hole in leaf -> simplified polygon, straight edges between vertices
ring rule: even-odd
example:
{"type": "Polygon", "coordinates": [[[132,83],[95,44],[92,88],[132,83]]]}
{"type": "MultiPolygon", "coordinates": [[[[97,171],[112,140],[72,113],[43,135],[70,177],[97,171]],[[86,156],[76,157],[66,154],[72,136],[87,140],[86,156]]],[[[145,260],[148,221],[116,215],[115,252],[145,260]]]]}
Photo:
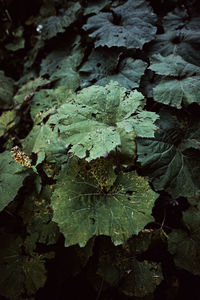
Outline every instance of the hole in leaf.
{"type": "Polygon", "coordinates": [[[91,224],[95,224],[95,219],[94,218],[90,218],[91,224]]]}
{"type": "Polygon", "coordinates": [[[133,191],[126,191],[126,194],[131,195],[133,194],[133,191]]]}
{"type": "Polygon", "coordinates": [[[171,41],[175,44],[179,44],[181,42],[181,38],[178,36],[177,36],[171,41]]]}
{"type": "Polygon", "coordinates": [[[90,170],[92,168],[88,165],[85,166],[86,170],[90,170]]]}
{"type": "Polygon", "coordinates": [[[112,11],[113,17],[112,23],[115,25],[119,26],[121,23],[121,19],[122,19],[121,15],[117,15],[114,11],[113,13],[112,11]]]}

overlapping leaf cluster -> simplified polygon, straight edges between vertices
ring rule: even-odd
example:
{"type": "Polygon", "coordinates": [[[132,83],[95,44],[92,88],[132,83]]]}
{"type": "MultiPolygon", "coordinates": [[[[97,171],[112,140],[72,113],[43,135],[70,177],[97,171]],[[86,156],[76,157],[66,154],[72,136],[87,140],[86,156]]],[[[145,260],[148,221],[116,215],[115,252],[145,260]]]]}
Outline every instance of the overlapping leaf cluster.
{"type": "Polygon", "coordinates": [[[84,282],[93,293],[91,299],[115,299],[119,297],[126,299],[157,299],[164,279],[165,292],[161,293],[160,298],[172,299],[180,290],[177,270],[185,270],[191,275],[200,276],[199,254],[200,246],[198,235],[200,212],[199,202],[200,180],[200,111],[199,107],[200,77],[200,9],[198,1],[187,2],[171,0],[166,4],[160,1],[128,0],[63,1],[59,0],[29,2],[12,0],[0,2],[0,184],[0,295],[9,299],[45,299],[51,293],[51,299],[63,298],[64,286],[70,291],[71,282],[84,282]],[[57,282],[56,289],[52,289],[52,281],[57,282]],[[25,163],[25,158],[30,161],[32,167],[25,163]],[[170,219],[179,218],[177,223],[170,219]],[[173,268],[174,276],[169,275],[173,268]]]}

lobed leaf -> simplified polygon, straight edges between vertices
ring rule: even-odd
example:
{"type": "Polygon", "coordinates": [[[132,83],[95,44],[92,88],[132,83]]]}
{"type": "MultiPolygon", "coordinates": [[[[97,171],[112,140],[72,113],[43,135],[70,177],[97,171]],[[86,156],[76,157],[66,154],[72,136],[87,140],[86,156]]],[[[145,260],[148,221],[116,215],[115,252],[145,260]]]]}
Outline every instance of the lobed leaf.
{"type": "Polygon", "coordinates": [[[82,80],[82,87],[86,87],[91,85],[95,80],[95,84],[101,85],[103,86],[109,83],[111,80],[119,82],[121,85],[130,90],[135,88],[139,86],[141,77],[143,75],[147,65],[144,61],[138,59],[134,60],[133,58],[129,57],[124,59],[120,59],[120,52],[116,50],[110,49],[96,48],[98,49],[93,50],[88,59],[79,69],[82,80]]]}
{"type": "Polygon", "coordinates": [[[95,165],[95,170],[101,168],[107,170],[107,174],[104,173],[100,176],[94,176],[93,171],[87,171],[88,168],[94,168],[92,164],[87,167],[78,161],[73,162],[63,166],[58,178],[53,195],[51,204],[54,212],[53,219],[59,226],[61,231],[65,237],[65,245],[68,246],[79,243],[78,244],[83,247],[92,236],[105,235],[111,236],[112,240],[115,245],[121,244],[127,240],[132,234],[138,234],[148,222],[152,221],[151,213],[152,207],[157,194],[151,190],[146,179],[137,175],[136,172],[125,173],[121,173],[117,176],[113,174],[113,169],[107,169],[106,164],[95,165]],[[112,178],[113,185],[108,184],[112,178]]]}
{"type": "Polygon", "coordinates": [[[90,32],[89,36],[95,39],[95,47],[103,46],[112,47],[124,47],[128,49],[142,49],[143,45],[148,42],[154,39],[156,31],[156,27],[152,25],[155,23],[156,19],[155,15],[150,7],[146,1],[140,0],[133,1],[129,0],[124,4],[115,8],[111,12],[102,12],[96,15],[89,18],[87,24],[83,26],[83,29],[90,32]]]}
{"type": "MultiPolygon", "coordinates": [[[[59,130],[61,139],[66,147],[71,146],[70,151],[80,158],[85,158],[88,162],[114,150],[118,147],[121,151],[127,147],[121,143],[124,141],[129,144],[134,144],[134,136],[148,137],[152,137],[156,128],[154,123],[158,116],[152,112],[147,112],[141,111],[145,104],[145,100],[142,94],[136,91],[127,94],[126,89],[122,88],[117,82],[110,82],[107,86],[103,87],[99,86],[92,86],[81,91],[77,96],[77,98],[68,103],[63,104],[57,111],[57,114],[53,116],[49,119],[48,123],[55,126],[59,130]]],[[[134,155],[135,146],[132,146],[132,154],[134,155]]]]}
{"type": "Polygon", "coordinates": [[[138,160],[141,164],[145,175],[148,175],[156,191],[163,190],[163,189],[167,191],[175,198],[182,196],[191,197],[199,190],[200,182],[199,176],[200,164],[199,156],[200,144],[200,138],[199,123],[198,119],[191,120],[191,119],[183,121],[185,117],[181,116],[180,121],[175,114],[175,116],[166,111],[162,110],[160,113],[160,119],[157,124],[159,128],[155,135],[155,139],[137,139],[137,146],[138,160]]]}
{"type": "Polygon", "coordinates": [[[166,57],[161,56],[163,55],[158,54],[153,56],[151,62],[150,69],[156,72],[156,74],[161,75],[161,80],[157,86],[153,88],[153,95],[155,100],[162,103],[178,108],[180,108],[184,105],[188,105],[194,102],[199,103],[199,99],[198,95],[200,91],[199,81],[200,79],[200,67],[189,63],[185,61],[179,56],[170,55],[166,57]]]}
{"type": "Polygon", "coordinates": [[[80,3],[76,2],[76,3],[72,2],[68,3],[68,7],[69,8],[62,12],[60,16],[51,16],[44,21],[42,25],[41,34],[42,39],[46,40],[54,37],[59,33],[65,32],[66,28],[70,26],[77,18],[81,11],[81,7],[80,3]]]}

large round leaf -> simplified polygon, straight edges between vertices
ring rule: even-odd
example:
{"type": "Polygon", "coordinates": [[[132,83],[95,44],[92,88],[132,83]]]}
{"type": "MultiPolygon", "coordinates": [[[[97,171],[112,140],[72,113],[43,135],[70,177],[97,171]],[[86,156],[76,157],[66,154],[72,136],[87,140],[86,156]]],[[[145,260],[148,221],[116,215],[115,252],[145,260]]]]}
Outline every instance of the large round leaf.
{"type": "Polygon", "coordinates": [[[79,161],[75,161],[63,166],[62,170],[59,175],[52,198],[52,205],[54,212],[53,221],[57,222],[61,231],[65,237],[65,246],[76,244],[84,246],[91,237],[95,235],[107,235],[111,237],[115,245],[123,243],[133,234],[138,234],[148,222],[152,221],[151,213],[153,204],[157,194],[151,190],[146,179],[137,175],[135,171],[128,173],[120,173],[117,177],[114,173],[112,165],[103,164],[104,159],[100,159],[99,165],[94,162],[87,164],[79,161]],[[100,168],[100,174],[96,171],[100,168]]]}
{"type": "Polygon", "coordinates": [[[118,147],[121,153],[127,155],[127,150],[126,153],[122,153],[123,149],[126,149],[130,146],[131,151],[129,152],[134,160],[135,154],[135,147],[134,136],[147,137],[152,137],[156,128],[154,122],[158,117],[155,113],[141,110],[145,104],[145,100],[142,94],[137,91],[128,93],[125,88],[121,87],[117,82],[111,82],[104,87],[100,86],[91,86],[82,90],[75,99],[66,103],[59,107],[56,114],[48,120],[48,124],[56,126],[60,133],[60,137],[66,147],[71,147],[70,151],[80,158],[85,158],[89,161],[105,155],[118,147]]]}
{"type": "Polygon", "coordinates": [[[199,131],[200,126],[198,118],[188,118],[183,114],[179,116],[172,114],[164,110],[160,112],[160,120],[156,123],[160,128],[153,139],[137,139],[137,145],[138,161],[141,162],[144,174],[148,175],[153,184],[154,188],[157,190],[166,190],[175,198],[182,196],[191,197],[199,190],[200,182],[199,171],[200,173],[200,129],[199,131]]]}
{"type": "Polygon", "coordinates": [[[153,56],[150,67],[148,67],[157,74],[162,76],[160,82],[153,89],[153,95],[155,100],[164,104],[166,104],[180,109],[183,104],[188,105],[194,102],[200,104],[199,98],[200,88],[199,84],[200,78],[200,67],[189,63],[185,61],[179,56],[171,55],[164,57],[159,54],[153,56]]]}
{"type": "Polygon", "coordinates": [[[199,49],[200,39],[200,35],[199,31],[197,32],[190,30],[184,31],[186,30],[177,30],[175,31],[170,31],[163,34],[160,34],[156,35],[156,39],[152,43],[148,50],[148,55],[151,56],[154,54],[160,54],[163,56],[168,56],[172,54],[175,55],[179,55],[187,62],[200,66],[200,54],[198,50],[199,49]]]}
{"type": "Polygon", "coordinates": [[[83,26],[84,29],[90,32],[90,36],[96,38],[95,47],[102,46],[115,47],[124,47],[130,49],[138,48],[142,49],[143,45],[148,42],[154,39],[155,34],[157,29],[153,24],[155,23],[156,19],[155,15],[152,10],[148,5],[146,1],[140,0],[134,0],[136,1],[128,0],[125,4],[118,7],[114,9],[112,9],[112,13],[102,12],[97,15],[93,16],[89,18],[87,24],[83,26]]]}

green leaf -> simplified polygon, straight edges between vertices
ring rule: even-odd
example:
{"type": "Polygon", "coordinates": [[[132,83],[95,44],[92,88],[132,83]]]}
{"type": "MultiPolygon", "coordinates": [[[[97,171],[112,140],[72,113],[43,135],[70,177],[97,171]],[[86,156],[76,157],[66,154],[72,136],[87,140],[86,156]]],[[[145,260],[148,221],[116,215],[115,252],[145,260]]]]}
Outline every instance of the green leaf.
{"type": "Polygon", "coordinates": [[[21,299],[20,295],[26,294],[29,296],[35,294],[39,288],[43,287],[46,281],[46,271],[42,255],[32,253],[28,255],[24,255],[23,250],[23,244],[22,240],[19,236],[17,237],[5,235],[0,238],[1,242],[0,255],[0,294],[12,300],[16,300],[21,299]]]}
{"type": "Polygon", "coordinates": [[[34,39],[34,43],[32,48],[27,52],[27,56],[25,57],[24,70],[25,76],[27,76],[27,72],[29,72],[31,67],[32,67],[35,62],[40,50],[44,47],[44,41],[39,37],[41,36],[35,36],[34,39]]]}
{"type": "Polygon", "coordinates": [[[65,87],[67,86],[59,86],[58,88],[54,89],[43,89],[35,93],[32,99],[31,100],[31,115],[32,119],[36,125],[37,124],[39,123],[46,117],[54,113],[57,107],[58,107],[62,104],[70,99],[74,99],[74,93],[70,90],[65,87]]]}
{"type": "Polygon", "coordinates": [[[82,77],[82,87],[86,87],[91,85],[95,79],[95,84],[104,85],[108,84],[111,80],[119,82],[123,86],[128,89],[132,89],[138,87],[140,82],[141,76],[143,75],[147,65],[148,64],[138,59],[135,60],[130,57],[121,60],[119,51],[111,49],[103,49],[100,48],[93,50],[88,59],[82,66],[79,71],[82,77]]]}
{"type": "MultiPolygon", "coordinates": [[[[144,297],[153,293],[157,287],[163,279],[161,265],[159,264],[146,261],[140,262],[135,258],[136,253],[128,248],[126,245],[115,247],[105,240],[99,244],[98,251],[99,255],[98,266],[97,274],[99,275],[108,283],[113,287],[118,288],[121,292],[130,297],[144,297]]],[[[132,237],[133,243],[135,237],[132,237]]]]}
{"type": "Polygon", "coordinates": [[[23,221],[26,226],[26,229],[28,234],[25,241],[26,243],[26,249],[29,251],[33,251],[36,247],[36,243],[42,243],[46,245],[51,245],[56,243],[60,233],[57,224],[51,221],[53,213],[50,204],[51,191],[49,186],[45,186],[39,196],[37,193],[33,193],[25,198],[25,200],[18,213],[22,217],[23,221]]]}
{"type": "Polygon", "coordinates": [[[83,29],[90,32],[89,36],[96,39],[95,47],[103,46],[112,47],[114,46],[119,47],[124,47],[128,49],[142,49],[143,45],[149,41],[153,40],[156,32],[156,27],[152,25],[155,23],[156,19],[155,15],[150,7],[146,1],[140,0],[133,1],[129,0],[124,4],[116,8],[112,9],[112,13],[108,12],[102,12],[97,15],[93,16],[89,18],[87,24],[83,26],[83,29]]]}
{"type": "Polygon", "coordinates": [[[80,46],[80,36],[73,36],[71,37],[70,37],[66,48],[66,44],[61,47],[60,45],[57,47],[51,52],[42,60],[40,74],[42,76],[47,74],[51,76],[54,73],[63,66],[66,65],[66,67],[70,67],[74,69],[80,64],[82,59],[82,54],[83,56],[80,46]]]}
{"type": "Polygon", "coordinates": [[[46,40],[56,36],[59,33],[65,32],[66,28],[70,26],[77,19],[80,14],[81,10],[81,6],[78,2],[74,3],[75,2],[71,2],[69,3],[68,4],[68,9],[63,12],[62,12],[60,16],[51,16],[45,20],[46,21],[42,24],[41,35],[42,39],[46,40]]]}
{"type": "Polygon", "coordinates": [[[122,284],[119,289],[126,295],[130,297],[130,296],[143,297],[149,294],[153,294],[153,293],[158,285],[160,284],[163,279],[161,264],[158,264],[154,262],[147,262],[149,261],[140,262],[135,259],[134,259],[132,263],[131,270],[126,279],[122,284]]]}
{"type": "Polygon", "coordinates": [[[190,272],[195,275],[200,275],[200,262],[199,258],[200,248],[200,206],[198,203],[198,207],[191,207],[187,211],[183,213],[183,220],[189,231],[178,229],[180,230],[175,230],[169,234],[168,247],[169,251],[173,256],[174,261],[177,267],[182,268],[190,272]]]}
{"type": "Polygon", "coordinates": [[[80,158],[85,158],[88,162],[114,150],[118,147],[122,152],[127,146],[122,144],[123,140],[130,144],[133,142],[133,136],[137,135],[141,137],[150,137],[154,136],[154,131],[156,127],[154,123],[158,116],[155,113],[142,111],[145,104],[145,100],[142,94],[136,91],[129,93],[116,82],[110,82],[106,87],[96,86],[92,86],[81,91],[74,100],[68,103],[64,104],[57,110],[57,114],[53,116],[49,119],[48,124],[54,124],[59,131],[61,139],[66,147],[72,145],[70,151],[80,158]]]}
{"type": "Polygon", "coordinates": [[[100,0],[102,1],[96,0],[94,0],[92,1],[88,3],[87,2],[87,6],[84,11],[84,15],[86,16],[90,14],[97,14],[105,7],[109,5],[110,5],[111,1],[112,0],[100,0]]]}
{"type": "Polygon", "coordinates": [[[6,76],[5,77],[4,71],[0,71],[0,109],[5,109],[9,108],[12,104],[13,102],[12,97],[13,99],[14,89],[14,81],[13,79],[6,76]]]}
{"type": "Polygon", "coordinates": [[[124,173],[119,173],[111,187],[109,178],[113,178],[113,170],[107,168],[107,163],[103,164],[104,159],[99,159],[99,166],[95,161],[89,164],[85,162],[74,161],[64,166],[59,175],[52,198],[52,207],[54,212],[53,221],[57,222],[61,231],[65,237],[65,245],[68,246],[78,243],[80,246],[84,246],[89,239],[95,235],[107,235],[111,237],[115,245],[122,244],[133,234],[138,234],[148,222],[152,221],[151,213],[152,207],[157,194],[151,190],[146,179],[137,175],[136,172],[124,173]],[[96,174],[95,170],[103,170],[100,175],[96,174]]]}
{"type": "Polygon", "coordinates": [[[9,111],[3,112],[1,116],[0,117],[0,137],[4,135],[7,131],[15,125],[16,113],[16,111],[13,110],[9,111]]]}
{"type": "Polygon", "coordinates": [[[200,36],[199,32],[192,31],[186,30],[188,31],[182,30],[178,30],[174,31],[170,31],[163,34],[158,34],[148,50],[148,55],[151,56],[154,54],[160,54],[163,56],[175,55],[176,56],[178,55],[182,57],[185,61],[190,63],[196,65],[200,66],[200,54],[198,50],[199,48],[200,40],[200,36]]]}
{"type": "Polygon", "coordinates": [[[153,90],[153,95],[155,100],[164,104],[166,104],[180,109],[182,105],[187,105],[193,103],[193,102],[200,103],[198,95],[200,91],[199,81],[200,79],[200,67],[186,62],[179,56],[170,55],[166,57],[164,57],[159,54],[153,56],[150,67],[149,68],[154,71],[159,75],[163,76],[160,82],[153,90]]]}
{"type": "Polygon", "coordinates": [[[4,151],[4,152],[0,154],[0,211],[1,211],[12,201],[13,201],[19,189],[22,185],[23,184],[23,180],[28,176],[30,172],[24,167],[18,163],[14,161],[14,160],[11,156],[12,154],[8,151],[4,151]]]}
{"type": "Polygon", "coordinates": [[[185,8],[180,8],[178,7],[173,10],[173,11],[168,13],[163,19],[163,26],[165,31],[177,30],[178,29],[189,30],[198,32],[200,28],[200,17],[198,16],[194,16],[189,14],[185,8]]]}
{"type": "Polygon", "coordinates": [[[39,77],[37,78],[29,81],[20,87],[17,93],[14,97],[14,102],[15,100],[16,104],[22,104],[24,100],[25,101],[29,101],[36,91],[43,86],[47,85],[49,82],[49,80],[45,79],[41,78],[43,77],[39,77]],[[28,100],[26,100],[26,97],[29,97],[30,95],[30,99],[28,100]]]}
{"type": "Polygon", "coordinates": [[[138,160],[141,164],[145,175],[148,175],[156,191],[163,190],[163,189],[169,192],[174,198],[178,198],[179,196],[192,197],[199,190],[200,182],[199,171],[200,173],[200,161],[199,157],[200,145],[200,126],[198,118],[193,117],[189,119],[183,114],[178,117],[178,115],[174,115],[166,111],[162,110],[160,113],[160,119],[157,123],[159,129],[156,133],[154,139],[137,139],[137,146],[138,160]]]}
{"type": "Polygon", "coordinates": [[[83,51],[80,46],[80,36],[72,36],[68,42],[68,47],[64,46],[63,47],[59,47],[46,56],[47,57],[42,60],[40,74],[41,76],[46,75],[50,75],[50,80],[60,80],[59,85],[63,85],[69,89],[76,90],[79,86],[80,82],[79,75],[76,71],[77,67],[81,64],[83,57],[83,51]]]}
{"type": "Polygon", "coordinates": [[[27,137],[22,142],[24,150],[29,156],[32,152],[37,154],[38,158],[37,163],[36,165],[40,163],[44,160],[46,154],[47,160],[51,160],[53,159],[55,161],[57,155],[65,156],[67,161],[67,156],[66,156],[65,151],[66,150],[65,146],[58,136],[58,132],[52,131],[46,124],[44,125],[35,125],[27,137]]]}

